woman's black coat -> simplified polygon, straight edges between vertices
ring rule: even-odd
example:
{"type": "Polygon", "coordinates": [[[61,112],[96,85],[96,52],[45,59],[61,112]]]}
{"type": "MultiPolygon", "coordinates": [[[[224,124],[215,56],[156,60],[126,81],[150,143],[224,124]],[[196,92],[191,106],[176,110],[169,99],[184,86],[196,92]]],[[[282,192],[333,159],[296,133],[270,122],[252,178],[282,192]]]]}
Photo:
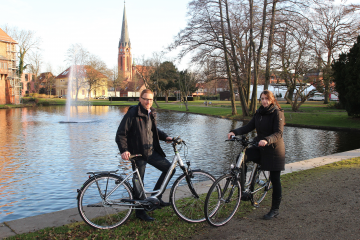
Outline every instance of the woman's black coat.
{"type": "Polygon", "coordinates": [[[269,143],[266,147],[261,147],[260,154],[261,152],[261,163],[262,169],[269,171],[281,171],[285,169],[285,147],[283,139],[283,132],[285,120],[283,110],[279,109],[276,105],[271,104],[269,107],[265,108],[262,106],[258,109],[253,117],[250,122],[246,125],[237,129],[231,130],[235,135],[239,135],[246,134],[255,129],[257,133],[256,141],[265,140],[269,143]]]}

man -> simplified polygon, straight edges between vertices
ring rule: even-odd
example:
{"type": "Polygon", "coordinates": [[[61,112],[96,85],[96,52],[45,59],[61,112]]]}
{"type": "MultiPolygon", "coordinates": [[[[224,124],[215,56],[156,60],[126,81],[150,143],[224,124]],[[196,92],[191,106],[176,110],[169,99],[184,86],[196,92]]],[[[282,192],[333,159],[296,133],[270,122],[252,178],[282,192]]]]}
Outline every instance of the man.
{"type": "MultiPolygon", "coordinates": [[[[166,156],[160,145],[159,140],[167,141],[169,143],[171,142],[172,138],[157,128],[155,118],[156,113],[152,107],[153,101],[153,91],[146,89],[141,92],[138,106],[131,106],[121,122],[117,131],[115,140],[118,145],[122,159],[128,160],[131,154],[142,154],[142,157],[138,157],[135,161],[136,166],[138,167],[141,178],[143,181],[146,165],[148,163],[162,172],[153,190],[159,189],[162,183],[171,164],[165,157],[166,156]]],[[[134,186],[134,199],[145,199],[145,196],[137,186],[137,176],[134,176],[133,180],[134,186]]],[[[154,219],[146,214],[145,210],[136,210],[136,217],[146,221],[153,221],[154,219]]],[[[160,206],[169,206],[171,203],[162,201],[160,194],[159,198],[160,202],[160,206]]],[[[132,163],[132,168],[135,169],[134,163],[132,163]]]]}

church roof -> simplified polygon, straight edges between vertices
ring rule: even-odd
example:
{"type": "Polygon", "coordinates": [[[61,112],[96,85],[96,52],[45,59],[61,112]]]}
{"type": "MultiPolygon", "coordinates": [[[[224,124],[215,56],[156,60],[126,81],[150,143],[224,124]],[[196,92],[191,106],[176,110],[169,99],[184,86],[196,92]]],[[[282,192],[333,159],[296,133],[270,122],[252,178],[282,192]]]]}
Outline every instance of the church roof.
{"type": "Polygon", "coordinates": [[[8,35],[0,28],[0,41],[5,42],[16,43],[18,43],[14,40],[8,35]]]}
{"type": "Polygon", "coordinates": [[[130,48],[130,40],[128,30],[127,19],[126,15],[125,4],[124,7],[123,16],[122,27],[121,36],[119,44],[119,48],[120,46],[124,47],[129,46],[130,48]]]}

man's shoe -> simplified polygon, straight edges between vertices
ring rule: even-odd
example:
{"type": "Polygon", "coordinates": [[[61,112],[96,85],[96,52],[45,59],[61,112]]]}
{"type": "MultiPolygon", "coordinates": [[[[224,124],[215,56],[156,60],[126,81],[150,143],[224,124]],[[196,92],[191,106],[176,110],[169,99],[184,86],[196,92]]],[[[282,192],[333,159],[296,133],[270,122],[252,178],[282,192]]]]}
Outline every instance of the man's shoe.
{"type": "Polygon", "coordinates": [[[171,203],[169,202],[164,202],[161,198],[160,201],[160,206],[162,207],[166,207],[171,205],[171,203]]]}
{"type": "Polygon", "coordinates": [[[136,217],[144,221],[151,222],[149,221],[153,221],[156,220],[148,215],[147,214],[145,211],[137,211],[136,213],[136,217]]]}
{"type": "Polygon", "coordinates": [[[277,209],[271,209],[269,213],[263,216],[263,219],[268,220],[274,219],[273,218],[278,216],[279,214],[279,210],[277,209]]]}

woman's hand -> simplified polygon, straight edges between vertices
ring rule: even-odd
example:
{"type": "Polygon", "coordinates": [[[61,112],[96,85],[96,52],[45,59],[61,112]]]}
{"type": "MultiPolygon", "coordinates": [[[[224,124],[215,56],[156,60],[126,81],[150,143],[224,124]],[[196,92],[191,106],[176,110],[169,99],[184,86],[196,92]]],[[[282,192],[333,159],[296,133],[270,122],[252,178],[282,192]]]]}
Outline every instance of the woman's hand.
{"type": "Polygon", "coordinates": [[[166,143],[171,143],[173,139],[172,137],[167,137],[166,139],[166,143]]]}
{"type": "Polygon", "coordinates": [[[261,147],[263,147],[267,145],[269,143],[265,140],[261,140],[261,142],[260,140],[258,146],[261,147]]]}
{"type": "Polygon", "coordinates": [[[230,139],[231,139],[232,136],[236,136],[235,135],[233,132],[229,132],[227,136],[229,140],[230,139]]]}

